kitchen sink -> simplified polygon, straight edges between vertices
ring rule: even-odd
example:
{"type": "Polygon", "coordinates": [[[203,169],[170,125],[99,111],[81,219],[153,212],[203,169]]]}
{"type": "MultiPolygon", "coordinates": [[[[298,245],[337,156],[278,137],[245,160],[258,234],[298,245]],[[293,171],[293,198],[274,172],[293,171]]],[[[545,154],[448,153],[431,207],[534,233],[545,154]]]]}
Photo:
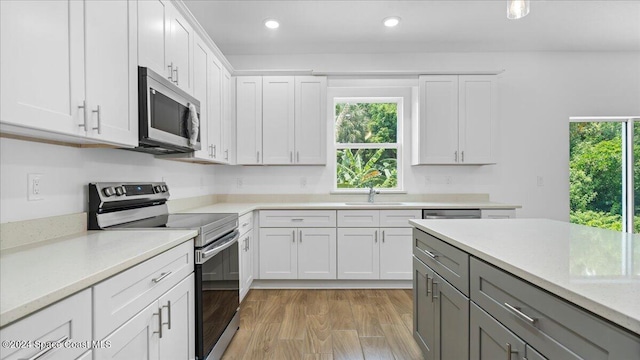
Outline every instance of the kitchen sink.
{"type": "Polygon", "coordinates": [[[367,205],[372,206],[379,205],[377,206],[386,205],[402,205],[405,203],[399,202],[372,202],[374,203],[366,202],[346,202],[345,205],[351,205],[356,206],[367,205]]]}

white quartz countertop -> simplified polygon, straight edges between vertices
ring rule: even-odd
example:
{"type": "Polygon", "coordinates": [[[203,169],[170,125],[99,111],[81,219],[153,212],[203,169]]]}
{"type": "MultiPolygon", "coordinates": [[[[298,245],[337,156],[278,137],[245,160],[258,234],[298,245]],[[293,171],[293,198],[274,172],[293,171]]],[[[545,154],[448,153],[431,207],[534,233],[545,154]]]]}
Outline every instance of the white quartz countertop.
{"type": "Polygon", "coordinates": [[[195,237],[198,233],[193,230],[136,230],[132,231],[91,231],[77,235],[69,236],[6,250],[0,251],[0,327],[30,314],[79,291],[87,288],[103,280],[195,237]]]}
{"type": "Polygon", "coordinates": [[[546,290],[560,297],[635,333],[640,334],[640,235],[624,233],[545,219],[526,219],[488,220],[476,219],[472,220],[409,220],[412,225],[468,253],[546,290]]]}
{"type": "Polygon", "coordinates": [[[520,208],[520,205],[498,203],[494,202],[385,202],[381,202],[370,204],[363,202],[301,202],[279,203],[272,202],[268,203],[217,203],[212,205],[191,209],[183,212],[196,213],[236,213],[240,215],[256,210],[317,210],[321,209],[330,210],[369,209],[373,210],[378,209],[511,209],[520,208]]]}

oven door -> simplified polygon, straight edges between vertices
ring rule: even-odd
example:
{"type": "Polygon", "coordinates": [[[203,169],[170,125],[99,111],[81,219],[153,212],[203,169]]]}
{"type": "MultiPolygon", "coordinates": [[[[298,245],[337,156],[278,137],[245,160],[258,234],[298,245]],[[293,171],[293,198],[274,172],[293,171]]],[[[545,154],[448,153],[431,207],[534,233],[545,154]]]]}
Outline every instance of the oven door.
{"type": "MultiPolygon", "coordinates": [[[[239,307],[239,261],[238,242],[239,232],[236,230],[205,247],[196,249],[195,284],[196,294],[195,298],[196,314],[196,359],[203,359],[207,358],[221,338],[230,339],[237,329],[235,325],[229,326],[236,315],[239,307]]],[[[216,352],[223,351],[227,344],[221,344],[223,348],[217,347],[216,352]]]]}

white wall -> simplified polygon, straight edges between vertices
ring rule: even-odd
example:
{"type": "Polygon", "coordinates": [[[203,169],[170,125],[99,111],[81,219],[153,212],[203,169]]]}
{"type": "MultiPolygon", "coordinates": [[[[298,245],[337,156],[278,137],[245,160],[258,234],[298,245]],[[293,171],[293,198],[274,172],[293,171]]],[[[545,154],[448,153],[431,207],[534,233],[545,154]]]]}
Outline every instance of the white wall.
{"type": "Polygon", "coordinates": [[[87,186],[88,182],[114,181],[167,181],[173,199],[210,194],[214,192],[213,166],[191,164],[155,159],[152,155],[117,149],[85,149],[0,138],[0,223],[82,212],[87,210],[87,186]],[[41,193],[45,199],[37,201],[27,201],[27,176],[30,173],[42,174],[41,193]]]}
{"type": "MultiPolygon", "coordinates": [[[[499,79],[499,164],[494,166],[407,166],[405,188],[410,193],[487,192],[494,201],[522,204],[523,208],[517,214],[522,217],[546,217],[563,220],[568,220],[568,117],[582,115],[640,115],[640,53],[547,53],[434,53],[402,54],[321,54],[303,55],[227,56],[236,69],[312,69],[318,71],[417,70],[435,71],[488,70],[506,69],[499,79]],[[453,185],[443,184],[445,176],[452,176],[453,185]],[[543,176],[544,186],[537,187],[537,176],[543,176]],[[426,176],[431,177],[431,184],[426,184],[426,176]]],[[[328,193],[332,187],[332,172],[329,168],[305,167],[222,167],[215,170],[216,191],[227,193],[298,193],[303,192],[328,193]],[[302,177],[307,178],[307,187],[302,189],[299,182],[302,177]],[[238,189],[236,182],[238,177],[243,178],[243,187],[238,189]]]]}

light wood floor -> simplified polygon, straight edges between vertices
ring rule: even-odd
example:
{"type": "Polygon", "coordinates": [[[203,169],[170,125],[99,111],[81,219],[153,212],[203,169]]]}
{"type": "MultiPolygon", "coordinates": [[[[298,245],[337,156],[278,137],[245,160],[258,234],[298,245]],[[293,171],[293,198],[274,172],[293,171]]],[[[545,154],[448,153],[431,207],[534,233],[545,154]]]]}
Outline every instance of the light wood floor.
{"type": "Polygon", "coordinates": [[[422,353],[412,337],[412,297],[411,290],[260,290],[252,289],[242,303],[240,312],[241,320],[240,328],[225,353],[222,359],[274,359],[278,360],[299,359],[309,360],[374,359],[400,359],[404,360],[423,359],[422,353]]]}

